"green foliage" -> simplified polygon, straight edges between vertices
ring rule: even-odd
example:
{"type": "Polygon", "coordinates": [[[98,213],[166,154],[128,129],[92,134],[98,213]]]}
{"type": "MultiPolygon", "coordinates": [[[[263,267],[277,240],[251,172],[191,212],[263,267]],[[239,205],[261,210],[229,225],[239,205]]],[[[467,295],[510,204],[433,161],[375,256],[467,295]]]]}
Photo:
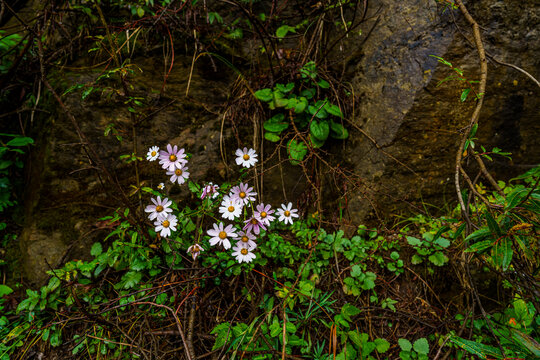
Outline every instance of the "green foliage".
{"type": "MultiPolygon", "coordinates": [[[[322,147],[329,137],[342,140],[348,138],[348,130],[342,125],[343,115],[339,106],[331,103],[327,97],[322,97],[331,86],[326,80],[322,79],[318,73],[315,63],[311,61],[304,65],[299,71],[300,76],[298,81],[285,84],[278,83],[272,88],[264,88],[255,92],[255,98],[268,104],[269,109],[275,111],[273,115],[262,124],[265,130],[264,139],[273,142],[278,142],[288,134],[284,132],[291,127],[300,131],[305,131],[308,135],[309,143],[305,143],[304,140],[290,139],[287,145],[288,154],[292,164],[298,164],[303,161],[309,149],[322,147]]],[[[283,37],[294,28],[284,25],[278,29],[277,37],[283,37]]]]}
{"type": "Polygon", "coordinates": [[[441,57],[433,55],[429,55],[435,58],[441,63],[450,68],[453,72],[455,73],[443,79],[438,82],[437,86],[439,86],[443,83],[448,81],[455,80],[465,83],[467,87],[462,90],[460,97],[461,102],[465,102],[472,90],[475,95],[475,100],[478,100],[483,97],[484,93],[476,93],[472,88],[472,83],[477,83],[480,81],[472,80],[468,80],[464,75],[463,70],[453,66],[450,62],[441,57]]]}

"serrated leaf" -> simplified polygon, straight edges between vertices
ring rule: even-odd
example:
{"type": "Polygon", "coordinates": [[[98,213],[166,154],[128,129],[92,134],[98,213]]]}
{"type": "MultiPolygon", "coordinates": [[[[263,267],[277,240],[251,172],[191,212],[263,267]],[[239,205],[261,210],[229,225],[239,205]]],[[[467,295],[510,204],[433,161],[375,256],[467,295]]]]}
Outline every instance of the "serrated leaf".
{"type": "Polygon", "coordinates": [[[411,261],[412,264],[415,265],[419,264],[423,262],[423,259],[418,255],[416,254],[412,256],[411,261]]]}
{"type": "Polygon", "coordinates": [[[398,339],[398,343],[400,347],[403,351],[410,351],[412,348],[413,347],[410,341],[406,339],[398,339]]]}
{"type": "Polygon", "coordinates": [[[434,265],[438,266],[442,266],[449,261],[448,257],[441,252],[438,251],[428,257],[429,261],[433,263],[434,265]]]}
{"type": "Polygon", "coordinates": [[[419,239],[411,236],[406,236],[407,241],[409,245],[414,246],[420,246],[422,243],[423,242],[419,239]]]}
{"type": "Polygon", "coordinates": [[[423,338],[420,338],[415,341],[413,345],[413,349],[419,354],[422,354],[427,355],[429,352],[429,345],[427,339],[423,338]]]}
{"type": "Polygon", "coordinates": [[[374,342],[375,343],[377,352],[382,353],[383,353],[389,350],[390,346],[390,344],[387,340],[379,338],[377,339],[375,339],[374,342]]]}

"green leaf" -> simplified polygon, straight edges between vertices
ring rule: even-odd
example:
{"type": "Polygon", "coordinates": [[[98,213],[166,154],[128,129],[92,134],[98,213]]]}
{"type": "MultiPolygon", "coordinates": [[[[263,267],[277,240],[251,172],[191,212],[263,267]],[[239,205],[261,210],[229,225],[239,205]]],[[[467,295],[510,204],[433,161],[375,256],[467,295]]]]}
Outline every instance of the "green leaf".
{"type": "Polygon", "coordinates": [[[471,90],[471,88],[468,88],[464,90],[463,91],[460,98],[461,100],[461,102],[465,102],[471,90]]]}
{"type": "Polygon", "coordinates": [[[276,31],[276,37],[278,37],[280,39],[284,38],[289,32],[294,33],[296,33],[296,29],[295,28],[288,25],[281,25],[276,31]]]}
{"type": "Polygon", "coordinates": [[[269,119],[265,121],[263,125],[264,129],[270,132],[278,133],[278,134],[289,127],[289,123],[283,121],[285,117],[283,113],[280,113],[275,115],[269,119]]]}
{"type": "Polygon", "coordinates": [[[10,287],[6,285],[0,284],[0,298],[13,292],[13,291],[10,287]]]}
{"type": "Polygon", "coordinates": [[[307,147],[303,142],[299,142],[295,139],[291,139],[288,143],[287,146],[287,150],[292,164],[295,165],[302,161],[307,153],[307,147]]]}
{"type": "Polygon", "coordinates": [[[341,313],[349,317],[351,316],[355,316],[361,313],[361,310],[352,304],[346,303],[341,309],[341,313]]]}
{"type": "Polygon", "coordinates": [[[445,248],[449,247],[450,243],[450,241],[448,239],[440,237],[439,237],[433,242],[443,248],[445,248]]]}
{"type": "Polygon", "coordinates": [[[434,265],[438,266],[442,266],[449,261],[448,257],[441,252],[438,251],[428,257],[429,261],[433,263],[434,265]]]}
{"type": "Polygon", "coordinates": [[[323,89],[326,89],[330,87],[329,83],[325,80],[324,79],[320,79],[317,83],[318,86],[323,89]]]}
{"type": "Polygon", "coordinates": [[[351,271],[351,276],[356,277],[358,277],[362,275],[363,273],[362,269],[358,264],[357,266],[356,264],[352,266],[351,271]]]}
{"type": "Polygon", "coordinates": [[[415,265],[419,264],[423,262],[423,259],[417,254],[416,254],[412,256],[411,261],[412,264],[415,265]]]}
{"type": "Polygon", "coordinates": [[[325,110],[330,114],[341,118],[343,115],[341,110],[337,105],[331,104],[327,102],[325,105],[325,110]]]}
{"type": "Polygon", "coordinates": [[[314,88],[310,88],[302,90],[300,94],[301,96],[306,98],[307,99],[312,99],[316,93],[316,89],[314,88]]]}
{"type": "Polygon", "coordinates": [[[492,249],[492,254],[495,265],[502,268],[503,271],[507,270],[511,262],[513,254],[512,246],[512,242],[507,238],[503,238],[496,242],[492,249]]]}
{"type": "Polygon", "coordinates": [[[421,246],[422,242],[420,239],[410,236],[406,236],[407,241],[409,245],[414,246],[421,246]]]}
{"type": "Polygon", "coordinates": [[[325,142],[326,141],[320,140],[311,135],[310,133],[309,137],[311,144],[314,148],[319,148],[323,146],[325,142]]]}
{"type": "Polygon", "coordinates": [[[269,88],[264,88],[266,89],[261,89],[255,92],[255,97],[260,100],[265,102],[269,102],[272,101],[273,97],[272,94],[272,90],[269,88]]]}
{"type": "Polygon", "coordinates": [[[514,190],[509,194],[508,195],[506,199],[506,209],[509,210],[515,208],[518,204],[522,202],[529,192],[529,190],[524,188],[518,188],[514,190]]]}
{"type": "Polygon", "coordinates": [[[10,147],[11,146],[24,146],[35,143],[33,142],[35,141],[31,138],[27,137],[21,137],[16,137],[6,143],[6,146],[10,147]]]}
{"type": "Polygon", "coordinates": [[[295,326],[293,322],[289,321],[285,324],[286,332],[293,334],[297,331],[297,327],[295,326]]]}
{"type": "Polygon", "coordinates": [[[329,132],[329,126],[328,121],[322,120],[324,121],[319,121],[315,119],[313,119],[310,125],[310,132],[315,138],[319,140],[324,141],[328,138],[329,132]]]}
{"type": "Polygon", "coordinates": [[[482,228],[470,234],[465,240],[466,242],[468,241],[469,242],[472,240],[480,240],[485,238],[491,235],[491,231],[487,228],[482,228]]]}
{"type": "Polygon", "coordinates": [[[308,105],[308,101],[305,96],[304,98],[303,96],[298,98],[296,104],[294,108],[294,112],[297,114],[304,112],[304,111],[308,105]]]}
{"type": "Polygon", "coordinates": [[[467,340],[461,338],[456,336],[451,336],[450,340],[464,350],[472,354],[477,356],[481,359],[487,359],[487,355],[501,358],[501,352],[496,348],[473,341],[467,340]]]}
{"type": "Polygon", "coordinates": [[[493,246],[493,240],[485,240],[478,242],[470,246],[464,251],[467,252],[481,252],[493,246]]]}
{"type": "Polygon", "coordinates": [[[264,137],[267,140],[273,142],[279,142],[280,140],[280,136],[278,134],[271,132],[265,132],[264,137]]]}
{"type": "Polygon", "coordinates": [[[363,338],[358,332],[359,331],[350,331],[349,330],[348,335],[349,338],[358,349],[362,349],[364,343],[363,338]]]}
{"type": "Polygon", "coordinates": [[[487,222],[488,226],[490,230],[495,236],[500,237],[502,233],[498,224],[488,211],[487,213],[486,211],[485,215],[487,222]]]}
{"type": "Polygon", "coordinates": [[[377,352],[382,353],[383,353],[389,350],[390,346],[390,344],[387,340],[379,338],[377,339],[375,339],[374,342],[375,343],[377,352]]]}
{"type": "Polygon", "coordinates": [[[91,249],[90,254],[95,257],[99,256],[102,252],[102,246],[99,242],[95,242],[97,243],[94,243],[91,249]]]}
{"type": "Polygon", "coordinates": [[[423,338],[419,338],[421,339],[416,340],[413,345],[413,349],[419,354],[423,354],[427,355],[429,352],[429,345],[427,339],[423,338]]]}
{"type": "Polygon", "coordinates": [[[324,108],[324,103],[320,102],[322,101],[316,101],[318,102],[314,105],[309,105],[308,108],[308,112],[312,115],[320,119],[324,119],[328,117],[328,113],[327,112],[324,108]]]}
{"type": "Polygon", "coordinates": [[[293,90],[294,88],[294,83],[287,83],[286,85],[280,84],[276,84],[275,88],[284,94],[285,94],[293,90]]]}
{"type": "Polygon", "coordinates": [[[129,271],[121,278],[124,283],[123,289],[127,289],[131,288],[135,286],[141,281],[142,277],[142,273],[134,271],[129,271]]]}
{"type": "Polygon", "coordinates": [[[406,339],[398,339],[398,343],[400,347],[403,351],[410,351],[412,348],[413,347],[410,341],[406,339]]]}
{"type": "Polygon", "coordinates": [[[515,339],[525,347],[532,353],[537,357],[540,357],[540,345],[535,339],[528,335],[516,329],[511,328],[510,330],[514,339],[515,339]]]}
{"type": "Polygon", "coordinates": [[[330,119],[331,136],[336,139],[340,139],[342,140],[348,138],[349,134],[347,129],[342,126],[344,125],[342,125],[331,120],[330,119]]]}

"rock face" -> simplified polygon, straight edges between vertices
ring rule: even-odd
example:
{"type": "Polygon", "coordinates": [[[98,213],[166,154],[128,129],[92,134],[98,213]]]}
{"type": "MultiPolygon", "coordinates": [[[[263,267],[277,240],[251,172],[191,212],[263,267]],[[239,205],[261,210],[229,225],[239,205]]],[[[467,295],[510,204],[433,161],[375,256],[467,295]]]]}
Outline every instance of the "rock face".
{"type": "MultiPolygon", "coordinates": [[[[468,79],[475,80],[479,77],[476,51],[464,37],[471,38],[469,28],[458,11],[447,9],[432,0],[381,0],[371,4],[361,34],[344,42],[353,55],[347,60],[346,69],[355,94],[360,96],[355,118],[351,119],[350,138],[336,149],[330,149],[329,161],[350,167],[362,181],[347,200],[351,223],[356,225],[373,215],[384,217],[406,209],[411,202],[440,202],[444,194],[454,200],[453,166],[460,129],[467,125],[475,101],[459,102],[464,83],[449,81],[437,87],[438,82],[451,74],[451,70],[429,55],[441,56],[462,70],[468,79]]],[[[137,194],[130,195],[134,183],[133,166],[121,160],[120,155],[134,153],[144,158],[148,146],[175,143],[193,154],[188,170],[197,181],[224,181],[227,177],[227,163],[232,164],[231,155],[225,154],[226,161],[221,160],[220,137],[225,139],[225,150],[233,149],[240,144],[236,130],[222,125],[223,115],[221,108],[234,81],[233,74],[209,75],[201,65],[195,66],[190,83],[189,97],[184,97],[190,73],[191,58],[177,55],[175,65],[167,80],[167,98],[158,96],[163,84],[163,64],[151,57],[134,59],[142,71],[132,83],[134,95],[146,99],[152,110],[140,125],[134,147],[130,118],[125,105],[118,101],[91,95],[83,102],[78,93],[65,97],[66,104],[106,165],[134,203],[138,203],[137,194]],[[103,136],[106,128],[111,128],[108,136],[103,136]]],[[[24,271],[30,280],[38,283],[44,279],[44,272],[63,258],[83,258],[93,242],[101,239],[105,229],[96,219],[112,212],[120,204],[116,190],[88,159],[70,122],[59,109],[60,116],[36,127],[36,148],[32,156],[25,202],[26,226],[20,240],[24,271]]],[[[490,150],[494,145],[513,153],[513,163],[498,159],[492,168],[506,179],[540,160],[539,132],[540,122],[538,88],[523,75],[513,69],[489,62],[489,81],[477,141],[490,150]]],[[[540,41],[538,37],[540,6],[536,0],[510,1],[483,0],[472,2],[469,10],[482,27],[487,51],[498,59],[522,67],[538,78],[540,41]]],[[[168,180],[157,163],[143,162],[139,168],[140,180],[147,186],[155,187],[159,182],[168,180]]],[[[283,191],[292,197],[306,187],[297,168],[285,170],[283,191]]],[[[94,72],[62,74],[67,85],[89,82],[97,77],[103,69],[94,72]]],[[[265,174],[264,185],[274,192],[281,193],[281,173],[265,174]]],[[[175,188],[173,196],[189,196],[187,190],[175,188]]]]}
{"type": "MultiPolygon", "coordinates": [[[[461,129],[467,125],[474,105],[471,95],[466,103],[460,103],[460,92],[467,87],[461,82],[449,81],[438,86],[438,82],[453,73],[447,66],[439,64],[430,54],[442,57],[464,71],[465,77],[470,80],[479,79],[479,67],[476,49],[472,45],[472,36],[469,25],[464,21],[459,10],[444,9],[432,1],[397,1],[390,0],[380,2],[381,10],[365,27],[365,33],[378,21],[360,50],[361,57],[354,69],[354,90],[362,94],[356,123],[377,143],[378,147],[363,134],[354,133],[347,147],[347,159],[362,178],[365,187],[351,203],[350,209],[353,219],[364,219],[368,214],[389,215],[403,209],[405,203],[421,199],[427,203],[440,203],[446,193],[449,199],[454,199],[453,173],[456,151],[461,129]]],[[[498,157],[489,167],[506,180],[540,160],[540,151],[538,134],[540,129],[539,88],[521,73],[491,61],[488,66],[488,82],[484,106],[479,122],[478,143],[490,149],[496,146],[513,153],[513,163],[498,157]]],[[[497,59],[522,67],[538,78],[540,41],[537,35],[540,16],[540,3],[533,1],[494,1],[484,0],[469,3],[469,10],[482,27],[486,51],[497,59]]]]}

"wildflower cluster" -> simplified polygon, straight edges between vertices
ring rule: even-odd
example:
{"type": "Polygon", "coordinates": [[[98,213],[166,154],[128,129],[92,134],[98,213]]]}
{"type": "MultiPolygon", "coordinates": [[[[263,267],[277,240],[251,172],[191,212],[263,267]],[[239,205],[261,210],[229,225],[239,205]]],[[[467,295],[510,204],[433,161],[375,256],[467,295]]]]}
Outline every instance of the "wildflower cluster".
{"type": "MultiPolygon", "coordinates": [[[[276,212],[270,204],[260,203],[255,205],[257,194],[249,184],[243,182],[231,188],[229,194],[224,194],[219,204],[218,211],[223,219],[241,224],[241,229],[233,224],[225,224],[219,221],[215,222],[207,232],[210,246],[221,245],[226,251],[232,247],[232,254],[239,263],[252,261],[257,256],[253,253],[257,246],[256,241],[262,230],[267,230],[272,222],[277,218],[280,222],[292,224],[294,218],[298,217],[297,210],[292,208],[292,203],[284,204],[276,212]],[[236,241],[235,245],[231,246],[231,241],[236,241]],[[251,216],[247,217],[249,211],[251,216]]],[[[159,163],[166,172],[172,183],[184,184],[189,177],[187,156],[184,150],[169,144],[166,151],[160,149],[156,146],[151,147],[147,154],[147,160],[154,161],[159,159],[159,163]]],[[[173,213],[171,199],[158,197],[150,199],[153,204],[147,206],[145,210],[148,214],[149,219],[154,221],[155,230],[162,237],[170,237],[178,224],[178,219],[173,213]]],[[[254,149],[236,149],[236,163],[246,168],[255,167],[258,155],[254,149]]],[[[202,189],[200,200],[208,199],[211,201],[220,195],[220,186],[209,182],[202,189]]],[[[188,247],[187,251],[194,260],[206,249],[198,242],[188,247]]],[[[164,189],[164,183],[159,183],[158,189],[164,189]]]]}

